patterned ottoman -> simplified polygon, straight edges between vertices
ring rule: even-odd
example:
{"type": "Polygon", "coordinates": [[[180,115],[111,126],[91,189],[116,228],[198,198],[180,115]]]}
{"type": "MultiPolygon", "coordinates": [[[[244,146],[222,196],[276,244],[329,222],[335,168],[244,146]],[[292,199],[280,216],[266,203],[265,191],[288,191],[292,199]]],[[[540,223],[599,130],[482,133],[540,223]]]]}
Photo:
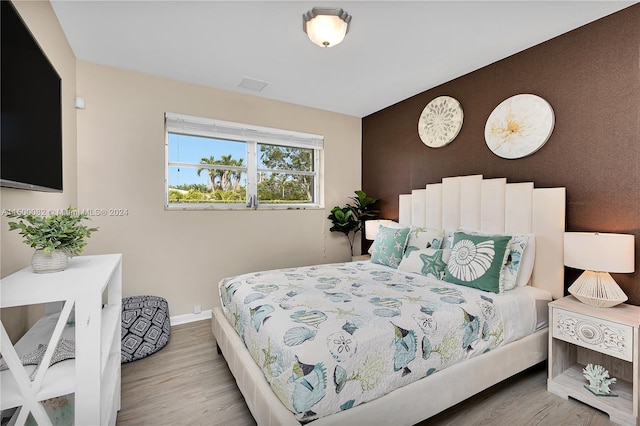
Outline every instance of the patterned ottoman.
{"type": "Polygon", "coordinates": [[[122,304],[121,333],[122,339],[121,346],[121,364],[141,359],[158,351],[166,345],[170,337],[171,327],[167,300],[157,296],[133,296],[123,299],[122,304]]]}

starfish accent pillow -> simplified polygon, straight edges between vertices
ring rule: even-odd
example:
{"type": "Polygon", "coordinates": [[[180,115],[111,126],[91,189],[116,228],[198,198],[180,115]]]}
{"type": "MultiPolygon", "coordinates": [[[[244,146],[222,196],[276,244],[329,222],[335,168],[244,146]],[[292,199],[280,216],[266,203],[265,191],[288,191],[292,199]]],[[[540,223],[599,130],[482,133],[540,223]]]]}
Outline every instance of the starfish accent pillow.
{"type": "Polygon", "coordinates": [[[371,262],[391,267],[397,269],[402,259],[407,241],[410,228],[389,228],[381,225],[372,246],[371,262]]]}
{"type": "Polygon", "coordinates": [[[451,251],[448,249],[435,249],[431,248],[419,250],[412,246],[407,246],[405,253],[398,269],[407,272],[411,272],[421,274],[439,280],[443,279],[451,251]]]}

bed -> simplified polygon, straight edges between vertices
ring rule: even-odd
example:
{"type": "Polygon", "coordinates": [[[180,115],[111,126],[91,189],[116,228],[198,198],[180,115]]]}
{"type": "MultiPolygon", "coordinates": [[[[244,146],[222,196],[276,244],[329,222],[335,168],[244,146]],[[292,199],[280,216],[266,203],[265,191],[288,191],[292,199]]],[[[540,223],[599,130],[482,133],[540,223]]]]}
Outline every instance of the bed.
{"type": "MultiPolygon", "coordinates": [[[[415,424],[547,358],[548,336],[544,316],[548,299],[562,297],[564,288],[562,247],[565,219],[565,188],[534,188],[533,183],[507,183],[505,179],[488,179],[475,175],[447,178],[399,198],[399,220],[401,224],[431,229],[457,230],[452,244],[466,232],[474,235],[535,234],[535,260],[527,285],[500,294],[472,289],[464,294],[454,285],[429,277],[371,262],[353,262],[342,264],[309,266],[293,270],[265,271],[222,280],[219,285],[219,304],[214,306],[212,324],[214,337],[257,423],[261,425],[334,424],[415,424]],[[458,315],[460,350],[444,359],[438,349],[442,344],[441,337],[431,337],[429,321],[445,324],[451,311],[458,315]],[[359,368],[364,365],[368,371],[379,367],[391,372],[390,379],[377,378],[375,382],[395,382],[393,390],[364,387],[359,368]],[[513,317],[520,308],[517,299],[533,307],[532,319],[520,327],[495,320],[513,317]],[[379,348],[377,358],[367,352],[369,334],[363,327],[368,324],[387,336],[383,344],[371,337],[370,345],[379,348]],[[312,354],[325,345],[331,358],[320,363],[309,352],[298,356],[290,349],[309,345],[312,354]],[[363,300],[360,322],[351,320],[355,298],[363,300]],[[315,280],[311,285],[319,293],[315,295],[298,290],[300,281],[315,280]],[[293,360],[293,368],[275,361],[278,357],[293,360]],[[361,395],[349,396],[348,387],[362,389],[361,395]],[[445,301],[443,312],[433,313],[438,301],[445,301]],[[278,339],[265,334],[267,329],[280,332],[278,339]],[[332,319],[340,328],[324,331],[332,319]],[[243,315],[238,309],[246,303],[251,310],[243,315]],[[238,318],[247,316],[247,325],[239,325],[238,318]],[[383,358],[390,366],[380,367],[377,363],[383,358]],[[374,293],[374,284],[381,287],[382,294],[374,293]],[[321,305],[311,305],[311,300],[321,300],[321,305]],[[408,317],[398,315],[401,310],[406,310],[408,317]],[[288,392],[298,393],[297,397],[286,396],[288,392]],[[424,302],[430,294],[437,299],[424,302]],[[240,279],[249,280],[248,284],[240,285],[240,279]],[[276,347],[275,341],[284,342],[284,346],[276,347]],[[366,276],[378,279],[364,282],[366,276]],[[448,362],[458,357],[460,362],[448,362]]],[[[445,240],[454,236],[451,230],[445,240]]]]}

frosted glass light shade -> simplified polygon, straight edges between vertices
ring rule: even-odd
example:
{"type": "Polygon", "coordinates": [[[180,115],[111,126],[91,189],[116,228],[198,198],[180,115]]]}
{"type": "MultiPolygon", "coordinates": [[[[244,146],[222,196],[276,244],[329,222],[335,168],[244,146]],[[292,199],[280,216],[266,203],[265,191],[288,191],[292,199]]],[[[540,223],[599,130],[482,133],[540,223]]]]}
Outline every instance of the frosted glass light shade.
{"type": "Polygon", "coordinates": [[[310,11],[306,12],[303,16],[303,29],[311,41],[317,45],[323,47],[331,47],[336,45],[343,41],[348,30],[351,19],[351,16],[342,9],[314,8],[310,11]]]}
{"type": "Polygon", "coordinates": [[[635,258],[634,251],[634,235],[621,234],[580,233],[568,233],[564,234],[564,265],[586,271],[568,288],[569,292],[580,301],[591,306],[604,307],[612,307],[629,299],[608,272],[629,273],[634,271],[635,258]]]}

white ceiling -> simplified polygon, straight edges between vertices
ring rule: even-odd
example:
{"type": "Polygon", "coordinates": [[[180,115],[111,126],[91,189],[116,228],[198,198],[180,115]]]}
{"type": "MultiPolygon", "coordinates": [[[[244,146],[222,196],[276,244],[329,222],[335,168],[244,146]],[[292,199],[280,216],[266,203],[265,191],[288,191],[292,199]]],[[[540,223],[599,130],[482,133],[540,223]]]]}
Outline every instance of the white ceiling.
{"type": "Polygon", "coordinates": [[[74,1],[52,0],[52,6],[75,54],[78,59],[228,90],[361,117],[624,8],[638,1],[343,1],[74,1]],[[340,7],[353,16],[349,32],[343,43],[332,48],[321,48],[311,43],[302,29],[302,14],[313,7],[340,7]],[[237,86],[245,76],[271,83],[260,93],[237,86]]]}

